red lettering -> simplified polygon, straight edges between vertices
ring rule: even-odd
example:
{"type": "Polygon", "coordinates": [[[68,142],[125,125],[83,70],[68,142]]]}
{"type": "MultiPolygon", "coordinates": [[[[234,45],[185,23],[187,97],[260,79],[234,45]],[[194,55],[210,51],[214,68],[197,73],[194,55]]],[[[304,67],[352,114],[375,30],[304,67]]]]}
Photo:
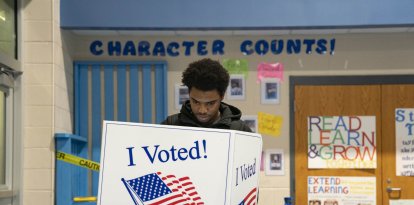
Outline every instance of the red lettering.
{"type": "Polygon", "coordinates": [[[334,160],[336,160],[336,155],[339,154],[343,159],[347,159],[345,152],[344,154],[345,150],[345,147],[341,145],[335,145],[334,148],[334,160]]]}
{"type": "Polygon", "coordinates": [[[321,130],[320,133],[320,144],[323,145],[329,145],[330,143],[331,142],[326,142],[325,144],[324,140],[329,140],[329,135],[330,131],[328,130],[321,130]],[[325,136],[322,134],[327,133],[328,133],[328,136],[325,136]]]}
{"type": "Polygon", "coordinates": [[[361,153],[361,147],[353,146],[348,146],[345,148],[344,146],[340,145],[334,145],[334,160],[338,159],[337,155],[339,155],[342,159],[352,161],[358,159],[360,159],[362,162],[366,157],[367,156],[372,161],[374,157],[376,152],[376,148],[374,147],[371,153],[370,148],[371,147],[363,147],[363,151],[361,153]],[[356,154],[351,154],[354,153],[356,154]]]}
{"type": "Polygon", "coordinates": [[[355,131],[360,129],[361,127],[361,123],[362,125],[360,118],[358,117],[354,117],[350,116],[349,119],[349,131],[355,131]],[[353,120],[357,120],[358,126],[355,128],[353,128],[353,121],[356,122],[353,120]]]}
{"type": "Polygon", "coordinates": [[[359,147],[352,146],[348,146],[346,149],[345,153],[346,157],[346,160],[354,160],[360,155],[360,151],[359,147]],[[355,156],[354,154],[353,158],[350,158],[353,156],[350,156],[350,149],[354,149],[355,151],[354,150],[355,156]]]}
{"type": "Polygon", "coordinates": [[[369,158],[371,161],[372,161],[375,155],[376,151],[376,147],[373,148],[372,153],[370,153],[369,147],[364,147],[362,156],[360,152],[359,155],[361,155],[361,159],[364,159],[367,154],[369,158]]]}
{"type": "Polygon", "coordinates": [[[375,148],[376,148],[375,141],[375,131],[371,132],[371,139],[369,139],[369,137],[367,133],[363,132],[362,133],[363,138],[362,141],[362,146],[365,146],[365,140],[367,140],[370,144],[371,145],[375,148]]]}

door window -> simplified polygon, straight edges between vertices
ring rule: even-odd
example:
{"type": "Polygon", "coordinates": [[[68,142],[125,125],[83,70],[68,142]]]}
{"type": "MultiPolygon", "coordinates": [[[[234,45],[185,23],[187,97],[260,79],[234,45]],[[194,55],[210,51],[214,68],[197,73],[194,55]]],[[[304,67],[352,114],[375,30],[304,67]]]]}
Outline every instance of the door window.
{"type": "Polygon", "coordinates": [[[15,59],[17,59],[17,38],[16,31],[16,4],[14,0],[0,0],[0,53],[6,54],[6,55],[15,59]]]}

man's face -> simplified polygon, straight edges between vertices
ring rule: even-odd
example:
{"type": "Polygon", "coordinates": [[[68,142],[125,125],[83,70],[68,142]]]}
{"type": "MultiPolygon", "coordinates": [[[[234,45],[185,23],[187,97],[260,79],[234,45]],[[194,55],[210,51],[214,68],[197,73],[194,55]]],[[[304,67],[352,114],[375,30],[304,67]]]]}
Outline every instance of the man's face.
{"type": "Polygon", "coordinates": [[[208,125],[211,124],[217,120],[219,116],[218,114],[220,106],[220,102],[224,99],[223,98],[219,93],[217,90],[205,91],[200,90],[194,87],[192,87],[189,92],[190,101],[191,109],[193,113],[199,122],[204,125],[208,125]]]}

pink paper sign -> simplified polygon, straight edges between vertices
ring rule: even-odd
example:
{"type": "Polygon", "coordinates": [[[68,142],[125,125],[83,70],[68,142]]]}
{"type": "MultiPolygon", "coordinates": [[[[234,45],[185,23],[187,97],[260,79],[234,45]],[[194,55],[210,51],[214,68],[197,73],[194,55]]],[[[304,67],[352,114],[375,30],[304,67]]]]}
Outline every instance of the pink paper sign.
{"type": "Polygon", "coordinates": [[[259,82],[264,78],[276,78],[280,79],[281,83],[283,80],[283,73],[284,67],[282,63],[272,63],[274,64],[268,63],[260,63],[258,66],[257,79],[259,82]]]}

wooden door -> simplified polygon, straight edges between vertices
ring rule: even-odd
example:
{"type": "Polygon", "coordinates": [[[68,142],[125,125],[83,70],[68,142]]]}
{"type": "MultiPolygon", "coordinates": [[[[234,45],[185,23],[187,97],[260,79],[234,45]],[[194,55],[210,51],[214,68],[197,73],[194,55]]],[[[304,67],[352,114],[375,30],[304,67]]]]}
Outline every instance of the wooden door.
{"type": "Polygon", "coordinates": [[[339,86],[335,85],[323,86],[295,86],[295,193],[296,197],[295,201],[297,205],[307,205],[307,176],[375,176],[377,189],[377,205],[389,205],[390,200],[407,199],[414,200],[414,178],[406,176],[396,176],[396,117],[395,110],[398,108],[414,108],[414,85],[410,84],[405,85],[366,85],[362,86],[352,85],[339,86]],[[308,169],[307,120],[308,116],[362,116],[364,115],[376,117],[377,161],[377,169],[308,169]]]}
{"type": "Polygon", "coordinates": [[[307,176],[356,176],[361,177],[365,176],[376,177],[377,181],[377,204],[382,204],[382,194],[381,183],[378,183],[378,179],[381,179],[381,168],[373,169],[308,169],[308,148],[307,139],[308,135],[307,130],[307,120],[308,116],[375,116],[376,120],[377,156],[377,166],[379,167],[382,159],[380,153],[382,152],[381,147],[381,85],[366,85],[362,86],[354,85],[348,85],[340,86],[336,85],[322,86],[302,86],[298,85],[294,87],[295,95],[295,151],[295,177],[294,181],[295,187],[295,205],[307,205],[307,176]]]}
{"type": "MultiPolygon", "coordinates": [[[[383,205],[389,205],[389,200],[402,199],[409,199],[414,200],[414,176],[396,176],[396,133],[395,124],[396,116],[395,112],[396,108],[414,108],[414,85],[382,85],[382,113],[383,147],[382,151],[383,155],[382,167],[383,171],[382,183],[383,189],[383,205]],[[395,189],[389,193],[386,191],[387,187],[395,189]]],[[[413,154],[414,150],[412,150],[413,145],[411,145],[410,153],[413,154]]],[[[411,166],[414,166],[414,160],[411,160],[411,166]]]]}

